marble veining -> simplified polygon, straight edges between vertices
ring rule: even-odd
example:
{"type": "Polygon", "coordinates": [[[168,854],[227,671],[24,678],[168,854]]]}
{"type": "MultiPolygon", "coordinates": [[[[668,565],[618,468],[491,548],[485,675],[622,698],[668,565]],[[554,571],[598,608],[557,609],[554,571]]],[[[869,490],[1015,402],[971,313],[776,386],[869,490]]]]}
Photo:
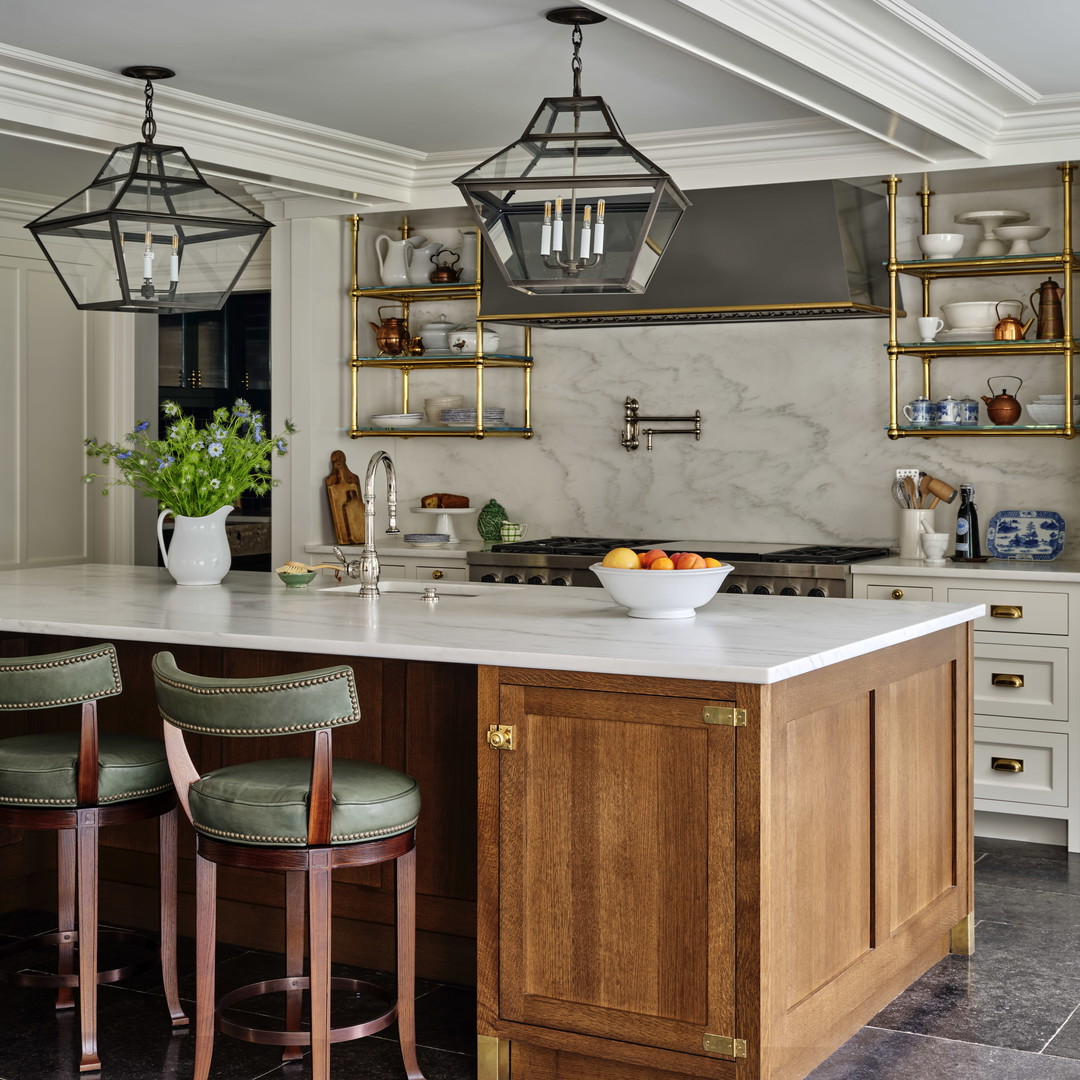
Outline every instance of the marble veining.
{"type": "Polygon", "coordinates": [[[284,589],[274,575],[231,571],[220,587],[177,587],[164,569],[83,564],[66,567],[0,572],[0,630],[165,642],[479,664],[489,664],[769,684],[975,619],[984,613],[983,605],[719,595],[689,620],[633,620],[600,589],[470,584],[475,596],[454,595],[451,589],[437,605],[424,604],[416,595],[389,592],[372,601],[323,589],[284,589]]]}

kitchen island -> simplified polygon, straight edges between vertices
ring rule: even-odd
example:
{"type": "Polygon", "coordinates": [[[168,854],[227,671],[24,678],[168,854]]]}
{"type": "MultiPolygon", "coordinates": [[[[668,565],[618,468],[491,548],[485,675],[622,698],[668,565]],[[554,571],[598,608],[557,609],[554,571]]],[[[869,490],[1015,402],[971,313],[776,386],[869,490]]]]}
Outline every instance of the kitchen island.
{"type": "MultiPolygon", "coordinates": [[[[948,950],[971,948],[971,624],[982,606],[720,595],[690,620],[633,620],[598,590],[450,584],[435,605],[401,590],[364,602],[345,591],[284,589],[274,575],[231,573],[220,588],[180,588],[155,568],[79,566],[0,573],[0,645],[9,656],[111,639],[120,647],[125,694],[102,705],[103,722],[119,730],[157,731],[148,664],[154,650],[169,647],[183,667],[205,674],[262,675],[349,661],[357,672],[365,721],[335,734],[335,750],[404,768],[420,781],[425,807],[418,833],[420,970],[442,978],[477,979],[481,1080],[662,1080],[802,1077],[948,950]]],[[[362,871],[334,887],[343,961],[380,965],[388,955],[390,884],[378,871],[362,871]]],[[[274,886],[239,873],[224,884],[222,932],[238,943],[276,948],[274,886]]],[[[138,917],[154,874],[146,836],[130,832],[103,861],[112,918],[138,917]]],[[[47,897],[32,841],[11,837],[0,853],[0,867],[15,905],[47,897]]],[[[233,739],[198,747],[201,770],[229,761],[233,739]]]]}

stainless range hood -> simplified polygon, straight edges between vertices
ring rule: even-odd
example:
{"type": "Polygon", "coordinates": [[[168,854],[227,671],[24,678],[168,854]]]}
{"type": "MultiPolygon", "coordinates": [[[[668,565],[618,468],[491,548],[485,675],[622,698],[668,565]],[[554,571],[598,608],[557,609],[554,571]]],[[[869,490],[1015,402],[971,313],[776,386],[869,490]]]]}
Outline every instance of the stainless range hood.
{"type": "Polygon", "coordinates": [[[508,287],[485,251],[481,317],[515,323],[562,327],[637,325],[736,321],[740,322],[888,316],[888,226],[886,197],[841,180],[690,191],[691,206],[685,213],[645,293],[635,295],[573,294],[531,296],[508,287]]]}

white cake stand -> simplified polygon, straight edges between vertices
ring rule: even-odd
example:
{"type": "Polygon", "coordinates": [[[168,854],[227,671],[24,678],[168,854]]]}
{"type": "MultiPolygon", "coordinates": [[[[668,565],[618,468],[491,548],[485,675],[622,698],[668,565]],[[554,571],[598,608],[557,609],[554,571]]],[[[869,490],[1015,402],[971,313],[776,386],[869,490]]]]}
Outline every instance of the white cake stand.
{"type": "Polygon", "coordinates": [[[411,507],[412,512],[423,514],[431,514],[438,515],[434,524],[429,531],[433,533],[449,534],[449,543],[459,543],[461,538],[456,536],[452,521],[452,516],[474,514],[478,511],[478,507],[443,508],[411,507]]]}
{"type": "Polygon", "coordinates": [[[976,256],[992,256],[1006,254],[1007,245],[993,234],[993,230],[996,226],[1027,221],[1030,217],[1029,212],[1010,210],[982,210],[962,213],[955,216],[954,221],[960,224],[973,224],[983,226],[984,236],[975,253],[976,256]]]}

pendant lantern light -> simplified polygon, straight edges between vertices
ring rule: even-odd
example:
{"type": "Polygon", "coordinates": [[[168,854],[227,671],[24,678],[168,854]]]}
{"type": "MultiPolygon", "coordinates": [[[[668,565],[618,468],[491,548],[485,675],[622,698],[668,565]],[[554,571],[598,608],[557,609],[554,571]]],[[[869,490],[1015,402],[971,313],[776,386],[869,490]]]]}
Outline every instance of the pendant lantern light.
{"type": "Polygon", "coordinates": [[[643,293],[689,201],[667,174],[627,142],[603,98],[582,96],[580,87],[582,26],[604,21],[605,17],[583,8],[561,8],[546,13],[547,20],[572,27],[573,96],[545,98],[520,139],[455,180],[473,214],[491,253],[511,287],[530,294],[643,293]]]}
{"type": "Polygon", "coordinates": [[[211,186],[181,147],[155,145],[156,123],[153,116],[153,80],[171,78],[175,73],[167,68],[142,66],[125,68],[123,75],[145,80],[146,113],[142,128],[143,141],[116,148],[89,186],[27,225],[78,309],[169,314],[220,309],[272,224],[211,186]]]}

